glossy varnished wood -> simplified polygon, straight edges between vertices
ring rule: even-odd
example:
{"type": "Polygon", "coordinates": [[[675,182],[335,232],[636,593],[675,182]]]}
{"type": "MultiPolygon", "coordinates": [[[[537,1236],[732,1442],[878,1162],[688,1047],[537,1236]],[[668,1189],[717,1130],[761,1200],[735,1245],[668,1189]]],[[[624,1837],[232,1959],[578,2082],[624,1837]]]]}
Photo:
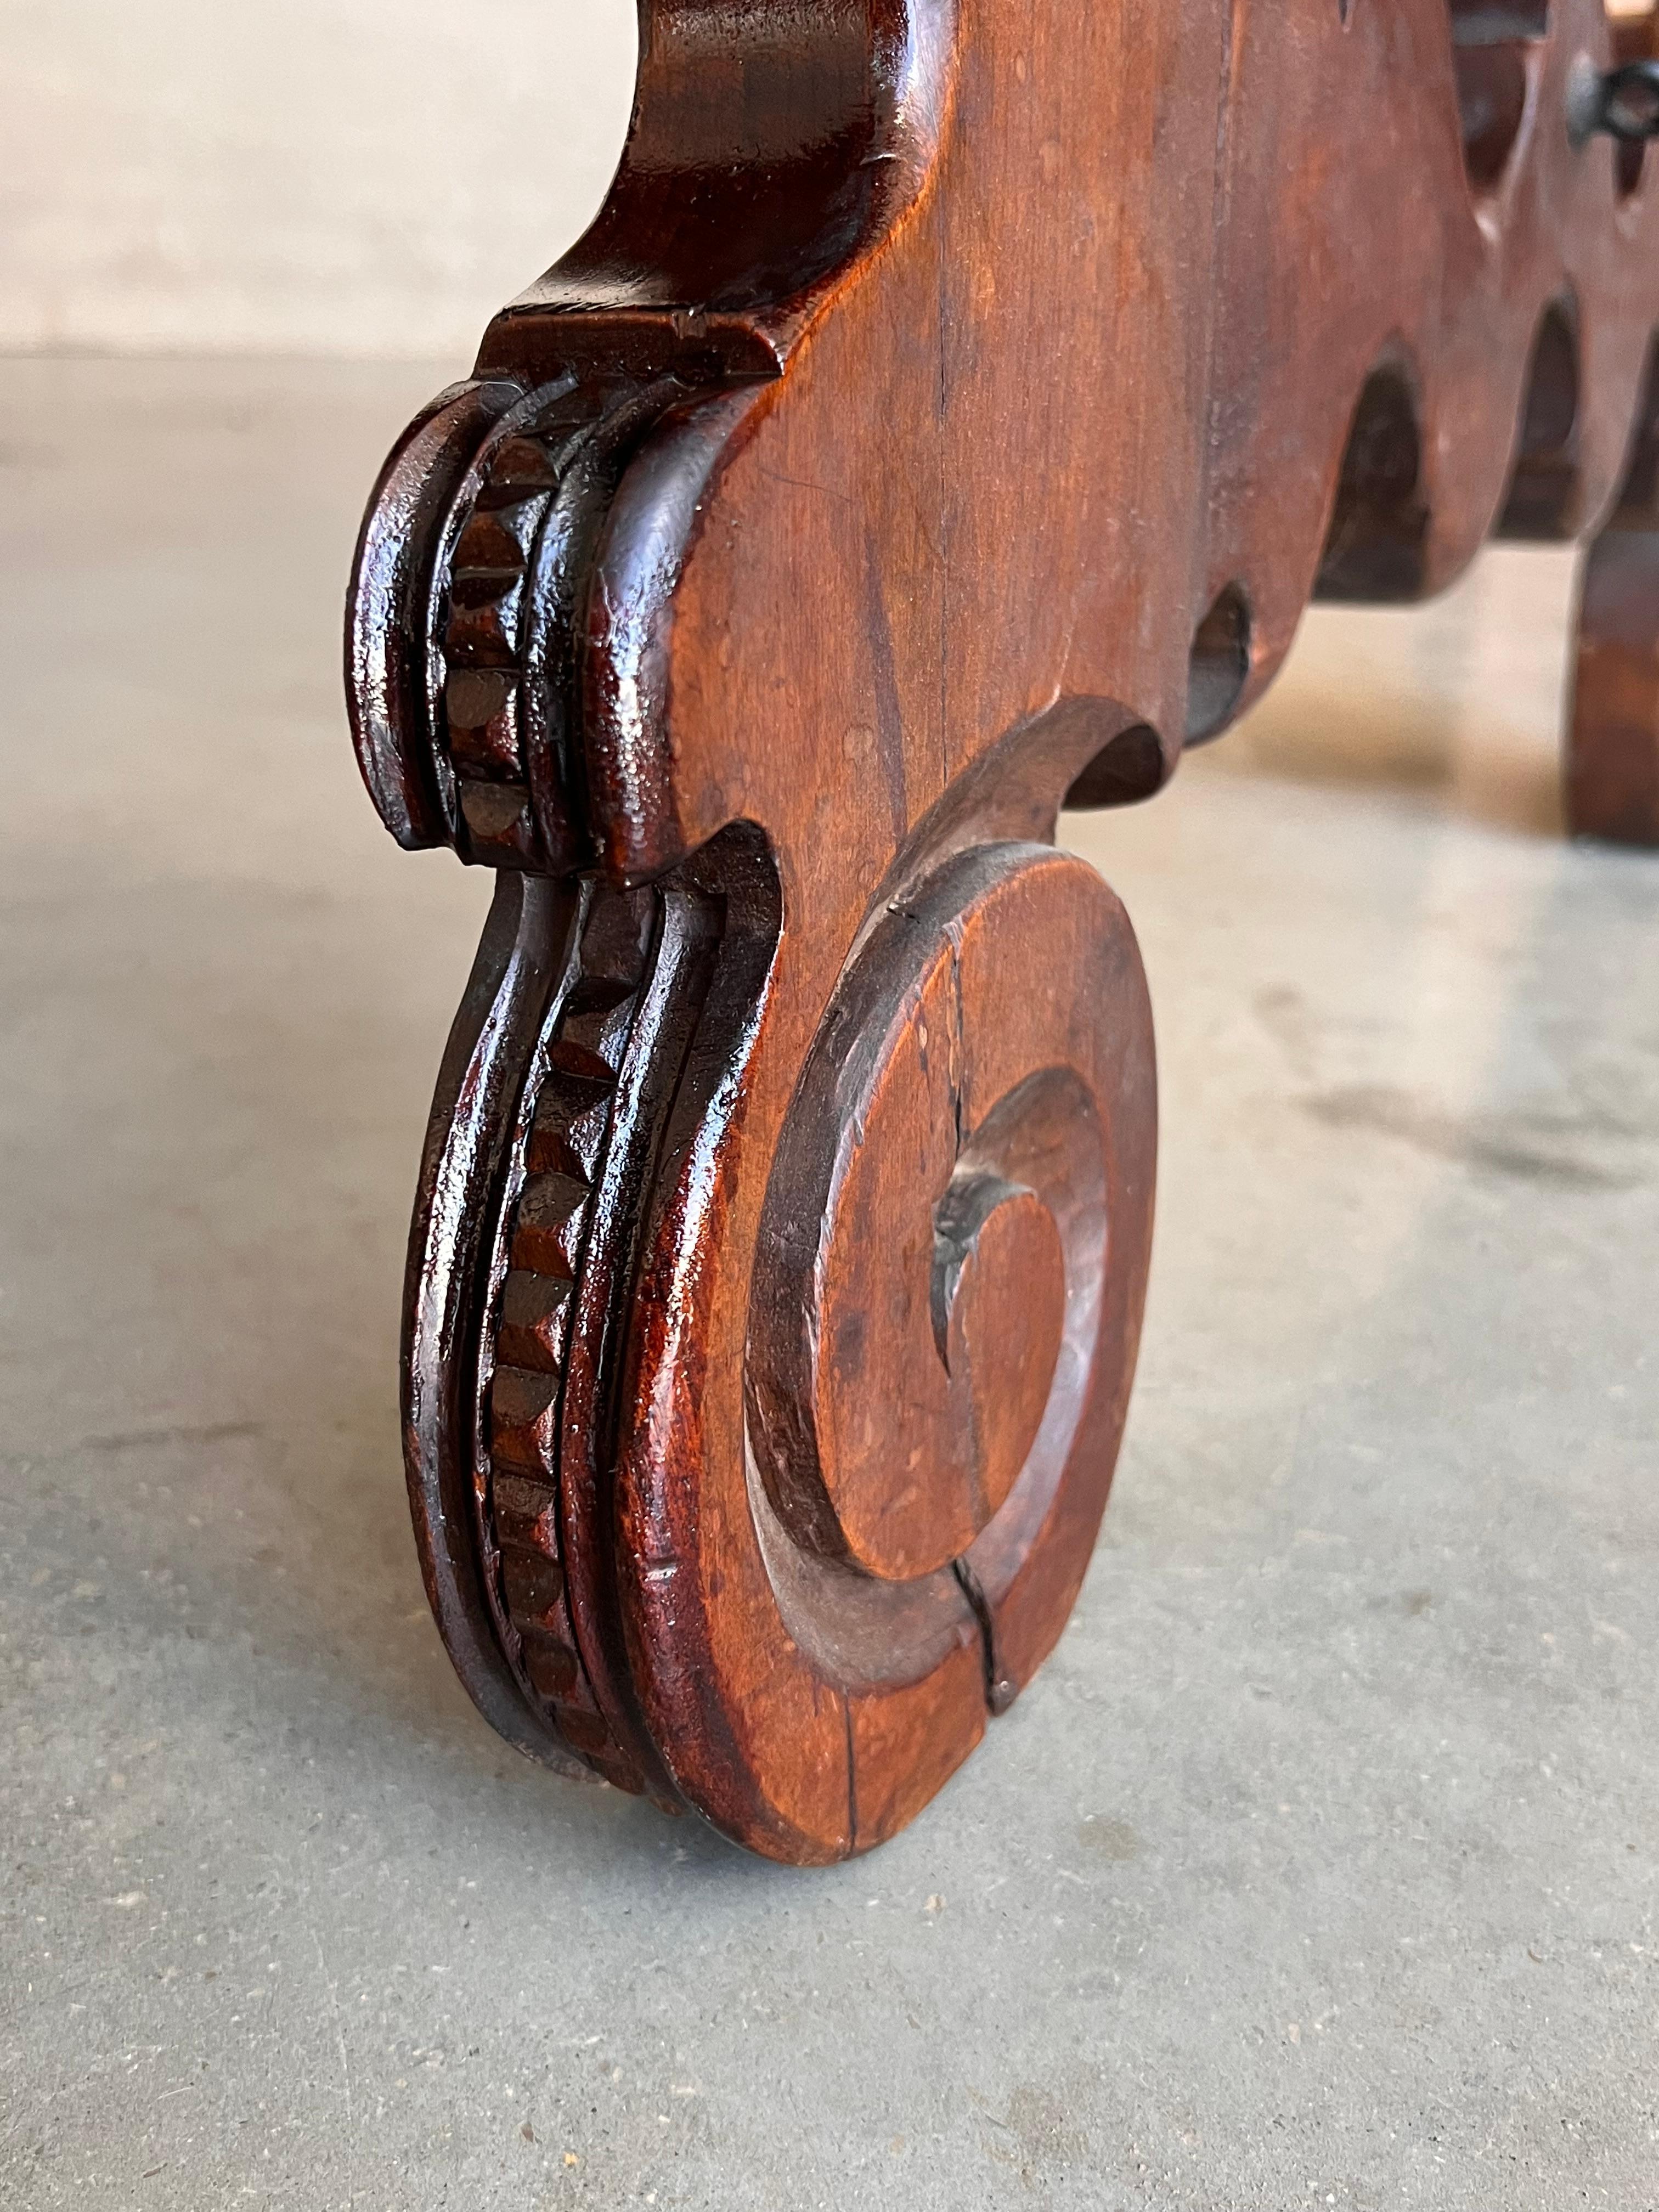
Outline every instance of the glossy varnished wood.
{"type": "Polygon", "coordinates": [[[750,1847],[805,1863],[869,1848],[916,1812],[1042,1664],[1077,1596],[1127,1407],[1150,1249],[1155,1112],[1150,1014],[1127,917],[1097,878],[1048,849],[1058,805],[1144,799],[1271,680],[1310,597],[1409,600],[1448,583],[1490,533],[1551,538],[1593,531],[1569,787],[1575,826],[1638,841],[1659,838],[1650,348],[1659,314],[1659,198],[1635,149],[1578,131],[1585,75],[1642,47],[1651,25],[1611,27],[1598,0],[1173,0],[1103,9],[1011,0],[658,0],[642,6],[639,103],[617,185],[588,237],[490,327],[473,379],[439,400],[394,454],[364,529],[349,659],[360,759],[389,829],[502,871],[495,911],[441,1085],[411,1259],[406,1401],[411,1495],[437,1617],[481,1707],[521,1747],[698,1811],[750,1847]]]}

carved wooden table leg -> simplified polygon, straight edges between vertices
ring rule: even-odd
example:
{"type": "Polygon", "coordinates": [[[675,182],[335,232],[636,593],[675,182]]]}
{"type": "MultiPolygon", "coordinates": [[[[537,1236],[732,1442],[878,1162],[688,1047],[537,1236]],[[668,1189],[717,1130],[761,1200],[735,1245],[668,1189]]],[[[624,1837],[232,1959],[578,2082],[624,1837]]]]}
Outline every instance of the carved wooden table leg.
{"type": "MultiPolygon", "coordinates": [[[[702,1813],[744,1845],[800,1863],[866,1850],[912,1817],[1029,1680],[1061,1631],[1086,1567],[1123,1427],[1149,1260],[1155,1117],[1151,1018],[1131,929],[1111,892],[1052,846],[1057,808],[1145,799],[1271,680],[1310,595],[1403,600],[1447,584],[1488,534],[1571,537],[1611,499],[1659,309],[1659,208],[1642,141],[1659,122],[1659,79],[1615,42],[1600,0],[1184,0],[1108,9],[1064,0],[642,0],[640,90],[622,169],[588,235],[489,327],[473,378],[440,398],[394,452],[366,522],[351,605],[350,690],[362,773],[392,834],[499,871],[498,893],[435,1102],[411,1249],[406,1328],[406,1463],[430,1597],[455,1663],[492,1723],[527,1753],[702,1813]]],[[[1654,835],[1653,395],[1619,513],[1590,557],[1574,780],[1576,823],[1634,838],[1654,835]]]]}

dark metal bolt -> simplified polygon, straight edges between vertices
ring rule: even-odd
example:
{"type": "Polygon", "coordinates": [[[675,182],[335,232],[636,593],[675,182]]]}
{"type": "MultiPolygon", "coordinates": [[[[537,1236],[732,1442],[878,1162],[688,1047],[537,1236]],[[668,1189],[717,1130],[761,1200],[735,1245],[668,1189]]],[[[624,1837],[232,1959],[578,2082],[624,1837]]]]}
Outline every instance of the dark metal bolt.
{"type": "Polygon", "coordinates": [[[1659,60],[1638,60],[1599,76],[1595,106],[1589,118],[1589,128],[1626,143],[1640,143],[1659,136],[1659,60]]]}

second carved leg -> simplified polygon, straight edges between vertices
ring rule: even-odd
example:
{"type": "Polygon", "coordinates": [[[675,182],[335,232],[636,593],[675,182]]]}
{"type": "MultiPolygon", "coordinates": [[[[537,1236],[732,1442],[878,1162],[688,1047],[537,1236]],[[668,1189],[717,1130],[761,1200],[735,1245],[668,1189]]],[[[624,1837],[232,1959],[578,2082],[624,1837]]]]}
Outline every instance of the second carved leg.
{"type": "Polygon", "coordinates": [[[1635,846],[1659,846],[1659,359],[1650,366],[1644,404],[1619,505],[1585,555],[1566,763],[1567,823],[1573,833],[1635,846]]]}

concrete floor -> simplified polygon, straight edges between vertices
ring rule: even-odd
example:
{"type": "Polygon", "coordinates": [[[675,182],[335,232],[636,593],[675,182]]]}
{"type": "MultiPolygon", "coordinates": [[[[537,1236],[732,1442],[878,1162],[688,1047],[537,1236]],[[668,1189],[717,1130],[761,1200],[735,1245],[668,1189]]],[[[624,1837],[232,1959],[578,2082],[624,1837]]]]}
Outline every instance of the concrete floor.
{"type": "Polygon", "coordinates": [[[486,890],[445,855],[399,855],[358,789],[338,701],[337,609],[360,503],[386,442],[444,369],[76,362],[0,365],[0,705],[9,802],[0,817],[0,2203],[101,2207],[799,2208],[1502,2208],[1659,2206],[1658,1356],[1659,859],[1567,847],[1558,835],[1554,733],[1569,568],[1555,554],[1500,553],[1423,615],[1318,616],[1269,704],[1144,811],[1069,825],[1124,894],[1142,935],[1159,1013],[1165,1112],[1160,1231],[1140,1386],[1108,1530],[1075,1620],[1044,1678],[918,1826],[870,1862],[825,1875],[775,1870],[612,1793],[564,1785],[498,1745],[454,1682],[423,1606],[402,1497],[393,1391],[400,1253],[427,1097],[486,890]]]}

